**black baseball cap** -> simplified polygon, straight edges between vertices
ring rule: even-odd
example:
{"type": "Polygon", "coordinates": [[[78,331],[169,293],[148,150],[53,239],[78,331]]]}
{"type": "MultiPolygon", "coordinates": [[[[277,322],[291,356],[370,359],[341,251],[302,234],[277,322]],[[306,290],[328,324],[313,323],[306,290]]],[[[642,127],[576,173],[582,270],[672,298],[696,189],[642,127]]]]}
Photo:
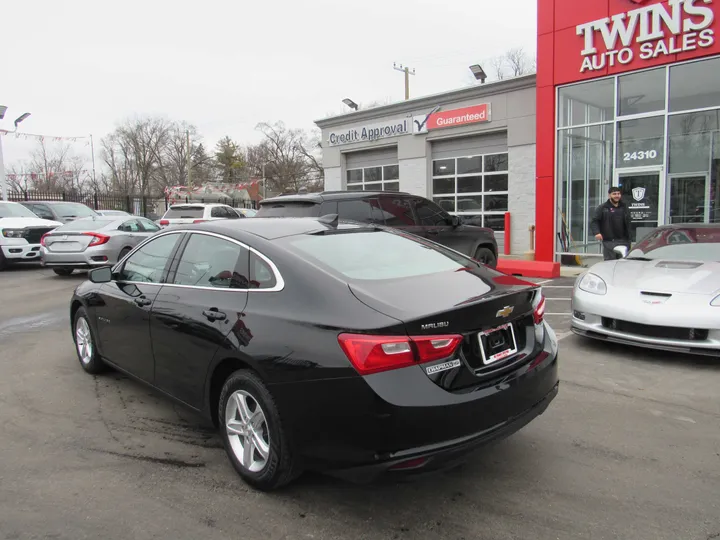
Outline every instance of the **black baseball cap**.
{"type": "Polygon", "coordinates": [[[621,191],[620,187],[616,186],[611,186],[608,191],[608,195],[609,194],[616,192],[621,192],[621,191]]]}

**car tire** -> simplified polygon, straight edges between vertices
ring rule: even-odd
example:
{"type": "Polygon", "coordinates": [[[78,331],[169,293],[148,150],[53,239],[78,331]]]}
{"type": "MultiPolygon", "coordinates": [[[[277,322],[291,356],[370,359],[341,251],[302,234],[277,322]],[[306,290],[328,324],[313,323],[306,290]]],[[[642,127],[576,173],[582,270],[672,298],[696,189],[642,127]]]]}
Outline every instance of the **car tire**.
{"type": "Polygon", "coordinates": [[[497,265],[497,259],[492,250],[488,248],[484,247],[479,247],[476,252],[474,259],[494,269],[497,265]]]}
{"type": "Polygon", "coordinates": [[[69,276],[73,273],[73,269],[71,268],[53,268],[54,273],[59,276],[65,276],[63,277],[69,276]]]}
{"type": "Polygon", "coordinates": [[[288,430],[284,427],[277,407],[271,394],[257,374],[248,370],[235,371],[225,382],[220,395],[218,415],[220,432],[226,452],[233,466],[241,478],[251,486],[262,491],[273,491],[286,485],[299,476],[300,471],[296,464],[294,448],[288,430]]]}
{"type": "Polygon", "coordinates": [[[98,374],[107,370],[107,366],[101,359],[98,353],[96,345],[97,341],[91,325],[86,311],[84,307],[80,307],[75,314],[73,322],[73,339],[77,356],[83,369],[90,374],[98,374]]]}
{"type": "Polygon", "coordinates": [[[0,249],[0,271],[6,270],[9,264],[3,253],[1,247],[0,249]]]}
{"type": "Polygon", "coordinates": [[[126,247],[121,250],[118,256],[117,262],[121,261],[131,250],[131,248],[126,247]]]}

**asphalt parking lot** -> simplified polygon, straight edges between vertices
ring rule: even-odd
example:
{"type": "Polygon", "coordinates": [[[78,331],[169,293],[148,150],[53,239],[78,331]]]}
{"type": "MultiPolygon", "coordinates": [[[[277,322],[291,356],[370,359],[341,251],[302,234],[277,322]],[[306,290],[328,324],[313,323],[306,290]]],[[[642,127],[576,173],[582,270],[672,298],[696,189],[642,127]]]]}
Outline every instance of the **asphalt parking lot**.
{"type": "Polygon", "coordinates": [[[0,539],[50,538],[59,539],[237,538],[270,540],[321,539],[524,539],[628,539],[709,540],[720,536],[720,359],[680,356],[585,341],[569,332],[569,298],[573,277],[544,282],[548,319],[560,338],[561,390],[547,412],[511,438],[477,452],[463,468],[410,482],[356,486],[316,475],[306,475],[286,490],[269,495],[252,491],[235,475],[216,436],[193,415],[118,373],[91,378],[78,365],[69,330],[68,297],[84,275],[59,278],[50,271],[30,266],[0,274],[0,539]]]}

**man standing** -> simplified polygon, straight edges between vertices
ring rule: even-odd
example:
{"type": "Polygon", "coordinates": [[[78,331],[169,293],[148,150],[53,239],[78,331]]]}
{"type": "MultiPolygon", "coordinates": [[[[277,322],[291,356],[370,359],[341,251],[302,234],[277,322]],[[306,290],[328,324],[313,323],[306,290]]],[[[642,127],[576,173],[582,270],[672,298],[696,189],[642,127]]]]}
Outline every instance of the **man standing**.
{"type": "Polygon", "coordinates": [[[625,245],[630,249],[630,213],[628,208],[621,200],[622,195],[619,187],[613,186],[608,191],[609,197],[607,201],[596,208],[591,223],[591,230],[597,240],[603,242],[603,254],[604,260],[611,260],[616,258],[613,248],[619,245],[625,245]]]}

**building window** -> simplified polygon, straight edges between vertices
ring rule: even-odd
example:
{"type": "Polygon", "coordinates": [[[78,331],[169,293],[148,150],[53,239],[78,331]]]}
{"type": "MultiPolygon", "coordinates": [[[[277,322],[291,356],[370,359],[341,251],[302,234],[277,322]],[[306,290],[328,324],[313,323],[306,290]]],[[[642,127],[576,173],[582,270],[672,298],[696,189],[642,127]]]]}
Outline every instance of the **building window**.
{"type": "Polygon", "coordinates": [[[508,153],[499,153],[437,160],[433,160],[432,183],[433,200],[447,212],[472,219],[473,223],[499,231],[504,231],[504,215],[508,208],[508,153]]]}
{"type": "Polygon", "coordinates": [[[670,112],[684,111],[714,107],[720,107],[720,57],[707,60],[693,62],[670,67],[669,107],[670,112]]]}
{"type": "Polygon", "coordinates": [[[578,84],[560,88],[559,92],[558,127],[578,126],[612,120],[614,116],[614,81],[610,79],[596,81],[578,84]]]}
{"type": "Polygon", "coordinates": [[[618,116],[628,116],[665,110],[666,71],[664,67],[656,69],[623,75],[618,77],[618,116]]]}
{"type": "Polygon", "coordinates": [[[399,165],[398,164],[387,165],[350,169],[346,171],[347,191],[399,191],[399,165]]]}

